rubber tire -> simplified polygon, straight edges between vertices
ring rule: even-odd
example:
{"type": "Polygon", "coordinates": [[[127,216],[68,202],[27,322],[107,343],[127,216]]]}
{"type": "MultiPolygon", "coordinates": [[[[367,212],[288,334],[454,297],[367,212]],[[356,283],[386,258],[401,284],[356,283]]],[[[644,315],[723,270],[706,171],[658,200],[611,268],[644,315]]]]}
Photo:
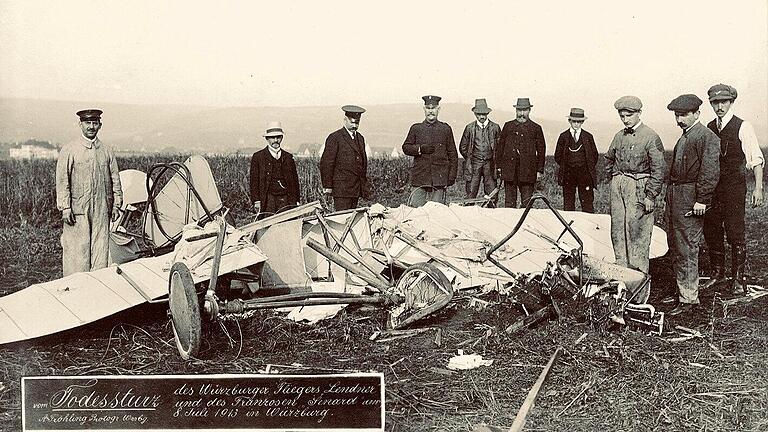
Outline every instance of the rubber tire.
{"type": "Polygon", "coordinates": [[[174,337],[179,354],[185,361],[196,355],[200,347],[201,333],[201,320],[199,302],[192,276],[186,265],[181,262],[177,262],[172,265],[169,280],[169,306],[174,337]]]}
{"type": "Polygon", "coordinates": [[[447,293],[447,295],[441,298],[439,302],[433,303],[411,315],[405,319],[394,324],[392,316],[390,316],[390,327],[397,329],[405,327],[415,322],[428,316],[447,305],[453,296],[453,291],[452,284],[442,272],[432,264],[426,262],[422,262],[410,266],[406,269],[398,280],[394,291],[407,298],[409,288],[408,284],[415,273],[425,273],[429,281],[437,285],[435,289],[439,291],[447,293]]]}

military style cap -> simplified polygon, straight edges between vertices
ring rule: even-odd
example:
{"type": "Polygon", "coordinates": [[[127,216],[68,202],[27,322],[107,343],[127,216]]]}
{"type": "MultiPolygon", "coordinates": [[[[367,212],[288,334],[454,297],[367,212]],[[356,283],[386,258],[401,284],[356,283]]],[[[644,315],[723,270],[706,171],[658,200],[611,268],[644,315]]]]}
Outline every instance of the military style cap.
{"type": "Polygon", "coordinates": [[[359,119],[364,112],[367,111],[363,108],[355,105],[346,105],[342,107],[342,109],[347,117],[355,119],[359,119]]]}
{"type": "Polygon", "coordinates": [[[638,97],[634,96],[623,96],[617,100],[614,104],[614,106],[617,111],[626,110],[634,112],[640,111],[642,108],[642,102],[638,97]]]}
{"type": "Polygon", "coordinates": [[[735,100],[737,97],[737,92],[735,88],[731,86],[727,85],[721,83],[713,86],[708,90],[708,96],[710,102],[721,100],[735,100]]]}
{"type": "Polygon", "coordinates": [[[76,114],[80,119],[80,121],[96,120],[100,120],[101,115],[104,111],[97,109],[88,109],[82,110],[77,112],[76,114]]]}
{"type": "Polygon", "coordinates": [[[694,94],[685,94],[675,98],[668,104],[667,109],[676,112],[684,113],[693,112],[697,111],[702,103],[702,100],[694,94]]]}
{"type": "Polygon", "coordinates": [[[427,95],[422,97],[424,101],[425,106],[435,106],[439,105],[441,98],[440,96],[431,95],[427,95]]]}

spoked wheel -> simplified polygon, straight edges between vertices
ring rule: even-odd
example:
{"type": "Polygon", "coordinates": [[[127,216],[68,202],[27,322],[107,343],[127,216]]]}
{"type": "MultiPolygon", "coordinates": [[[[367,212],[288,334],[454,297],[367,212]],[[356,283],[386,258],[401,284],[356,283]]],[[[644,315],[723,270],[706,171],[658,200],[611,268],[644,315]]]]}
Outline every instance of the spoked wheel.
{"type": "Polygon", "coordinates": [[[193,280],[190,272],[186,265],[180,262],[175,262],[171,269],[169,283],[169,305],[175,342],[181,357],[186,360],[196,355],[199,349],[201,336],[201,319],[198,299],[193,280]]]}
{"type": "Polygon", "coordinates": [[[425,262],[415,264],[407,268],[395,285],[393,292],[403,297],[405,301],[390,311],[389,326],[394,329],[402,328],[433,313],[447,305],[453,295],[452,285],[443,273],[433,265],[425,262]]]}

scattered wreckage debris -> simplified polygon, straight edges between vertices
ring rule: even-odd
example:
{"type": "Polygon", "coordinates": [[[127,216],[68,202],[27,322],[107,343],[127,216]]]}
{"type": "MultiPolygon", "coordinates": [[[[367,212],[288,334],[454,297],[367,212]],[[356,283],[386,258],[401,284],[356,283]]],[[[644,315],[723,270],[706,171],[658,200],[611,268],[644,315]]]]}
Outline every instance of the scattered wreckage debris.
{"type": "MultiPolygon", "coordinates": [[[[121,172],[126,178],[126,212],[112,228],[112,259],[117,266],[39,284],[0,299],[0,344],[54,333],[91,322],[137,304],[167,301],[177,347],[183,358],[193,358],[199,348],[203,325],[217,321],[248,319],[258,310],[293,308],[289,317],[312,322],[334,314],[344,305],[367,305],[387,311],[384,331],[402,330],[446,307],[457,296],[470,291],[474,308],[492,307],[495,303],[478,298],[477,293],[496,292],[520,308],[524,316],[504,327],[509,334],[528,328],[545,318],[573,314],[591,322],[597,330],[628,324],[661,335],[665,317],[648,304],[638,303],[637,295],[648,282],[648,275],[610,263],[613,258],[608,216],[555,210],[545,197],[536,194],[525,209],[500,209],[431,203],[419,208],[386,208],[380,205],[334,213],[325,213],[317,201],[235,228],[231,225],[205,158],[192,156],[186,162],[157,165],[145,176],[138,171],[121,172]],[[24,318],[31,303],[52,318],[43,326],[24,318]],[[545,209],[533,209],[536,202],[544,202],[545,209]]],[[[660,256],[666,252],[665,232],[654,226],[650,256],[660,256]]],[[[438,331],[434,340],[439,346],[442,336],[438,331]]],[[[492,196],[483,201],[490,206],[492,196]]]]}

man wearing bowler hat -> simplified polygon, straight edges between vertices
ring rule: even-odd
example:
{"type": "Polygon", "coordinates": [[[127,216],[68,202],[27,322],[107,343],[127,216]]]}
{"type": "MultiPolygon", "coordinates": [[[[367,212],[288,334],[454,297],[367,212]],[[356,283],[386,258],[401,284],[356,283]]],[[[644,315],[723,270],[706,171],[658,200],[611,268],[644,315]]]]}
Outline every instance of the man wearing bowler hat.
{"type": "Polygon", "coordinates": [[[446,187],[453,185],[457,176],[458,164],[458,155],[452,130],[449,125],[438,120],[440,96],[428,95],[422,97],[424,104],[425,121],[412,125],[402,147],[404,154],[413,157],[413,163],[411,169],[411,184],[414,188],[409,199],[408,206],[417,207],[424,205],[427,201],[446,202],[446,187]]]}
{"type": "MultiPolygon", "coordinates": [[[[610,192],[611,237],[617,264],[649,273],[649,252],[654,216],[655,202],[661,191],[666,169],[663,144],[657,133],[641,121],[640,117],[642,102],[636,96],[623,96],[616,101],[614,105],[625,128],[616,133],[605,155],[607,171],[611,177],[610,192]]],[[[645,303],[650,293],[650,285],[646,285],[646,289],[634,298],[637,303],[645,303]]]]}
{"type": "Polygon", "coordinates": [[[250,165],[250,196],[254,210],[260,219],[290,209],[298,204],[300,197],[298,176],[295,162],[292,154],[281,148],[284,132],[280,122],[273,121],[268,123],[266,130],[263,136],[267,143],[265,148],[253,154],[250,165]]]}
{"type": "Polygon", "coordinates": [[[476,99],[475,106],[471,109],[477,120],[466,125],[459,144],[459,151],[464,159],[464,178],[466,182],[466,198],[476,198],[479,190],[480,182],[482,177],[485,195],[489,195],[495,187],[495,171],[494,154],[500,135],[500,126],[488,118],[488,114],[492,111],[488,106],[485,99],[476,99]]]}
{"type": "Polygon", "coordinates": [[[528,118],[532,107],[529,98],[519,98],[515,104],[516,112],[516,119],[506,122],[501,131],[499,141],[496,150],[496,165],[500,168],[505,190],[505,207],[517,207],[517,195],[519,190],[521,197],[521,207],[526,207],[535,189],[535,184],[544,168],[546,147],[544,135],[541,126],[528,118]]]}
{"type": "Polygon", "coordinates": [[[705,214],[704,235],[709,253],[712,277],[705,287],[709,287],[719,282],[725,281],[725,254],[724,237],[731,246],[731,270],[730,274],[733,279],[732,292],[736,295],[746,293],[747,287],[744,269],[746,258],[745,235],[746,177],[745,169],[754,171],[755,185],[750,202],[753,207],[761,206],[763,202],[763,176],[764,158],[752,125],[734,114],[733,105],[737,97],[737,91],[733,86],[718,84],[711,87],[708,92],[709,101],[717,117],[707,125],[721,139],[720,166],[720,179],[715,191],[711,209],[705,214]]]}
{"type": "MultiPolygon", "coordinates": [[[[683,131],[674,148],[666,197],[665,217],[667,221],[668,244],[673,257],[673,268],[676,278],[678,293],[678,306],[668,314],[673,316],[695,309],[699,303],[698,292],[699,271],[698,266],[699,244],[703,235],[704,213],[710,204],[720,173],[719,162],[720,140],[717,135],[699,122],[701,100],[694,94],[684,94],[672,100],[667,108],[674,113],[676,122],[683,131]]],[[[667,297],[665,302],[670,302],[675,299],[667,297]]]]}
{"type": "Polygon", "coordinates": [[[577,188],[582,212],[594,213],[594,189],[597,183],[596,168],[598,154],[592,134],[582,128],[583,123],[587,118],[582,108],[572,108],[568,117],[571,128],[561,133],[558,139],[554,156],[555,160],[559,166],[558,182],[562,185],[564,207],[564,211],[575,211],[575,196],[577,188]]]}
{"type": "Polygon", "coordinates": [[[56,167],[56,193],[57,207],[61,211],[64,224],[61,238],[64,276],[79,272],[87,272],[107,267],[109,259],[109,222],[117,220],[122,204],[122,191],[116,159],[112,147],[99,139],[97,135],[102,125],[101,118],[102,111],[97,109],[77,111],[82,137],[64,146],[59,155],[56,167]]]}
{"type": "Polygon", "coordinates": [[[341,108],[344,112],[343,127],[330,134],[326,139],[323,152],[320,161],[320,169],[321,179],[325,194],[333,197],[335,211],[339,211],[356,208],[360,197],[368,197],[367,168],[367,159],[364,136],[358,132],[361,116],[366,110],[356,105],[346,105],[341,108]]]}

